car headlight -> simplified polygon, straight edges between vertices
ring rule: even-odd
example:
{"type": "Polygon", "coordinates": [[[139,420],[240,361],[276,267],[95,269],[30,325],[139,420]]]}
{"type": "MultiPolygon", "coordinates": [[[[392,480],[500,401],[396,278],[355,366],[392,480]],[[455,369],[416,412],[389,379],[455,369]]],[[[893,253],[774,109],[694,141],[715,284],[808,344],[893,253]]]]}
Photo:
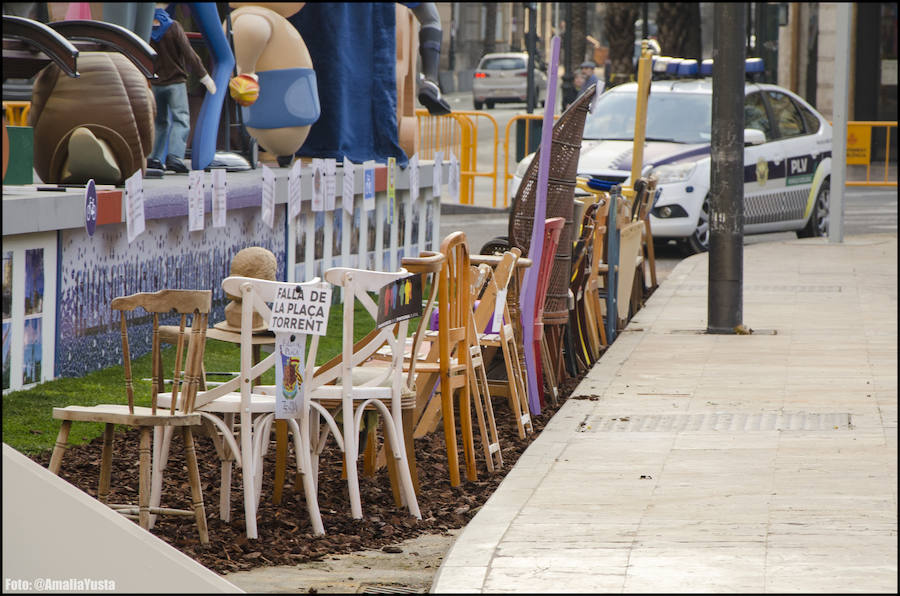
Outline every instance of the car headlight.
{"type": "Polygon", "coordinates": [[[682,164],[662,165],[657,167],[652,170],[651,175],[655,176],[659,184],[678,182],[686,180],[692,176],[697,166],[696,162],[682,164]]]}
{"type": "Polygon", "coordinates": [[[531,153],[523,158],[518,164],[515,172],[515,176],[521,179],[524,179],[526,171],[534,157],[535,153],[531,153]]]}

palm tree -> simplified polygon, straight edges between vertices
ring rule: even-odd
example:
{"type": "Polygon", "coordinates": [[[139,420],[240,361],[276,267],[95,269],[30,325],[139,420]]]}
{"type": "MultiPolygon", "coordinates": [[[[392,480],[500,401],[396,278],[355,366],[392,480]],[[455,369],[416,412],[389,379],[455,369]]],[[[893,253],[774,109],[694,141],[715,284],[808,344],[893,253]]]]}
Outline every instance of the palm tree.
{"type": "Polygon", "coordinates": [[[606,36],[609,43],[609,54],[611,73],[607,73],[610,87],[632,79],[634,68],[633,64],[634,44],[635,37],[634,30],[634,25],[638,15],[638,4],[632,3],[606,3],[605,30],[606,36]]]}
{"type": "Polygon", "coordinates": [[[571,16],[571,31],[572,67],[576,70],[585,59],[587,27],[587,3],[572,3],[571,16]]]}
{"type": "Polygon", "coordinates": [[[700,8],[698,1],[689,3],[659,3],[656,21],[658,25],[658,39],[663,55],[701,60],[701,52],[700,8]]]}
{"type": "Polygon", "coordinates": [[[485,25],[485,35],[483,45],[484,49],[483,54],[492,53],[495,51],[496,46],[496,42],[497,4],[496,2],[488,2],[483,4],[486,8],[485,25]]]}

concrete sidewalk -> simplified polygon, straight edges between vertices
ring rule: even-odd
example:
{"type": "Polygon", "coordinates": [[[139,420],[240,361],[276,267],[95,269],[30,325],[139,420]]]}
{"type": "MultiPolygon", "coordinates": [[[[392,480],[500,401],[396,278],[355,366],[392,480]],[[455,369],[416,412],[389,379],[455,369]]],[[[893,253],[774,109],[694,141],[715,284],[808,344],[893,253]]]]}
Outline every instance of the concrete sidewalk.
{"type": "Polygon", "coordinates": [[[841,245],[814,239],[758,244],[744,247],[743,323],[754,330],[753,335],[706,335],[708,258],[700,254],[679,264],[512,469],[493,496],[463,531],[445,558],[431,589],[441,592],[897,592],[897,235],[849,236],[841,245]]]}

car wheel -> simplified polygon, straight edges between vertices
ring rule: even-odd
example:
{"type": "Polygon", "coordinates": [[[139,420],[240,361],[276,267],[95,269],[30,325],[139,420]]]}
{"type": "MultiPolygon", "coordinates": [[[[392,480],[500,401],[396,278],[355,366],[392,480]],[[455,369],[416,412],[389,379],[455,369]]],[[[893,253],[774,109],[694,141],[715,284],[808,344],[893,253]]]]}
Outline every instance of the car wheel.
{"type": "Polygon", "coordinates": [[[689,254],[698,254],[709,250],[710,216],[709,197],[707,196],[703,202],[696,229],[690,236],[685,239],[684,245],[689,254]]]}
{"type": "Polygon", "coordinates": [[[507,236],[499,236],[490,240],[481,247],[479,254],[486,255],[502,255],[511,247],[507,236]]]}
{"type": "Polygon", "coordinates": [[[494,108],[494,102],[489,100],[488,100],[484,103],[486,103],[486,106],[489,110],[494,108]]]}
{"type": "Polygon", "coordinates": [[[474,101],[474,108],[476,111],[484,109],[483,108],[483,102],[478,101],[474,101]]]}
{"type": "Polygon", "coordinates": [[[807,225],[796,233],[799,238],[820,237],[828,235],[829,221],[830,199],[830,178],[826,178],[819,190],[807,225]]]}

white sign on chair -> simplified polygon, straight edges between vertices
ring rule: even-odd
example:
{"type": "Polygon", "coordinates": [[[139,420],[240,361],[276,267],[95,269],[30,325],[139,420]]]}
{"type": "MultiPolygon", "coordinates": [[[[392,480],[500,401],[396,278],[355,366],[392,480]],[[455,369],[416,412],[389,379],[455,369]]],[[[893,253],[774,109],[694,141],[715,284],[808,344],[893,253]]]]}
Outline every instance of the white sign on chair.
{"type": "Polygon", "coordinates": [[[292,290],[279,288],[272,306],[272,316],[269,328],[274,333],[282,332],[288,333],[322,335],[326,334],[331,301],[331,284],[323,283],[314,289],[304,292],[302,287],[298,286],[292,290]]]}

